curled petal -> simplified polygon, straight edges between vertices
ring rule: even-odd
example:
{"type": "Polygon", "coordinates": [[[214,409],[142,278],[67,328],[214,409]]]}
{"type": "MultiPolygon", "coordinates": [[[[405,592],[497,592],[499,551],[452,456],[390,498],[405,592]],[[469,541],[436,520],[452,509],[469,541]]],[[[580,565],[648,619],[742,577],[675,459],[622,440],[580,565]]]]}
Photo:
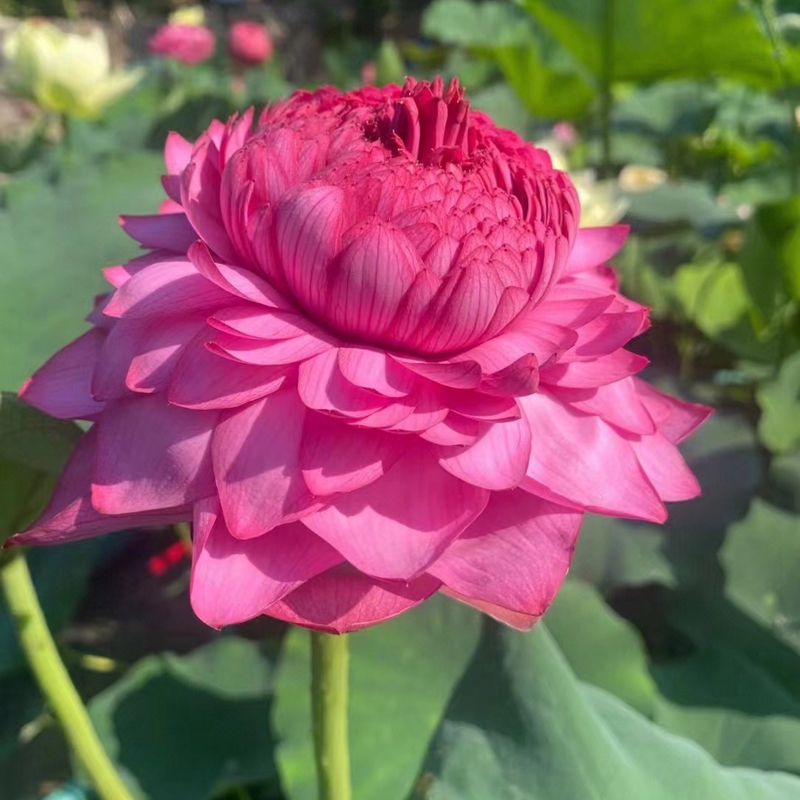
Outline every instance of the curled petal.
{"type": "Polygon", "coordinates": [[[184,253],[197,238],[197,234],[187,219],[183,212],[140,216],[129,215],[120,217],[120,225],[127,234],[147,249],[162,249],[177,253],[184,253]]]}
{"type": "Polygon", "coordinates": [[[579,228],[567,265],[567,273],[573,273],[588,271],[603,265],[621,249],[628,235],[630,228],[626,225],[617,225],[607,227],[585,228],[579,228]]]}

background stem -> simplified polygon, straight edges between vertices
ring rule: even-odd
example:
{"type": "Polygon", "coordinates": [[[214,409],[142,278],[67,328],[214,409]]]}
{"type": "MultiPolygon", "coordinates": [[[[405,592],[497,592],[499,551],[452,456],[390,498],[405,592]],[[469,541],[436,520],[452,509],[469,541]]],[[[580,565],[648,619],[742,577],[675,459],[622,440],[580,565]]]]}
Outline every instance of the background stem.
{"type": "Polygon", "coordinates": [[[608,178],[612,172],[612,160],[611,119],[613,104],[613,97],[612,92],[614,77],[614,42],[615,0],[604,0],[603,12],[601,45],[602,49],[602,64],[600,106],[601,140],[601,177],[608,178]]]}
{"type": "Polygon", "coordinates": [[[348,672],[349,660],[347,636],[312,632],[312,718],[320,800],[351,800],[351,788],[347,721],[348,693],[348,672]]]}
{"type": "Polygon", "coordinates": [[[21,551],[13,552],[0,565],[0,582],[8,604],[22,650],[42,692],[60,723],[67,739],[103,800],[133,800],[99,741],[87,711],[61,659],[43,614],[24,555],[21,551]]]}

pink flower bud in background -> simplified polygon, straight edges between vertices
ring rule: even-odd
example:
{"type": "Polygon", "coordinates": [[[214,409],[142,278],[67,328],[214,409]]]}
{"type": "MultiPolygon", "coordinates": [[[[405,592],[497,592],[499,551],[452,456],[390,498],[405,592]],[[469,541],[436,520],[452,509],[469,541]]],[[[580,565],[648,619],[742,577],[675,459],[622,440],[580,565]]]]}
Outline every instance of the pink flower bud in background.
{"type": "Polygon", "coordinates": [[[533,625],[553,599],[567,573],[584,511],[663,523],[668,502],[696,497],[700,488],[675,446],[705,420],[709,409],[668,397],[635,376],[648,361],[624,346],[648,327],[648,310],[623,296],[608,262],[625,242],[627,226],[579,228],[579,199],[569,175],[554,169],[549,155],[470,107],[460,86],[408,80],[403,88],[300,91],[254,118],[252,110],[224,124],[216,120],[194,144],[173,133],[166,143],[164,188],[181,211],[121,219],[124,230],[150,252],[104,271],[112,289],[89,317],[93,327],[50,359],[22,388],[22,399],[54,416],[91,421],[42,516],[11,544],[52,544],[135,526],[193,520],[192,604],[199,617],[216,628],[265,614],[315,629],[342,632],[374,625],[442,592],[521,629],[533,625]]]}
{"type": "Polygon", "coordinates": [[[562,148],[571,148],[577,142],[578,136],[575,127],[571,124],[563,121],[553,125],[551,132],[553,138],[562,148]]]}
{"type": "Polygon", "coordinates": [[[366,86],[375,86],[377,79],[377,69],[374,61],[367,61],[362,65],[361,72],[361,77],[362,83],[366,86]]]}
{"type": "Polygon", "coordinates": [[[272,57],[273,45],[267,28],[260,23],[249,21],[238,21],[232,24],[228,32],[227,41],[228,52],[233,59],[243,65],[254,66],[264,63],[272,57]]]}
{"type": "Polygon", "coordinates": [[[216,44],[216,37],[209,27],[179,24],[164,24],[148,39],[148,47],[151,53],[186,64],[195,64],[208,60],[213,55],[216,44]]]}

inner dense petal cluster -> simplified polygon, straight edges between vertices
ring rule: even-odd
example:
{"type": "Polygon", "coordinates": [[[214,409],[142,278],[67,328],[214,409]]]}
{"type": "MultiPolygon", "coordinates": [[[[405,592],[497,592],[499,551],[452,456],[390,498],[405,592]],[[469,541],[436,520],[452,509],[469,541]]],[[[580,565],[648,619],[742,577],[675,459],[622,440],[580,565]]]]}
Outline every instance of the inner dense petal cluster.
{"type": "Polygon", "coordinates": [[[520,628],[540,617],[564,579],[584,511],[657,521],[666,519],[664,502],[691,498],[699,487],[674,446],[703,421],[708,410],[667,397],[634,377],[647,361],[623,347],[647,327],[647,310],[622,296],[607,261],[624,243],[626,228],[580,228],[577,196],[568,176],[553,169],[548,155],[470,109],[459,85],[408,81],[404,87],[298,92],[283,104],[212,125],[194,144],[171,134],[166,147],[165,203],[158,215],[122,218],[122,226],[148,252],[105,273],[114,290],[96,302],[89,331],[54,356],[22,389],[24,399],[56,416],[93,422],[69,464],[46,512],[16,543],[45,544],[129,527],[189,519],[194,522],[193,605],[200,618],[217,627],[265,614],[323,630],[350,631],[390,618],[441,590],[520,628]]]}

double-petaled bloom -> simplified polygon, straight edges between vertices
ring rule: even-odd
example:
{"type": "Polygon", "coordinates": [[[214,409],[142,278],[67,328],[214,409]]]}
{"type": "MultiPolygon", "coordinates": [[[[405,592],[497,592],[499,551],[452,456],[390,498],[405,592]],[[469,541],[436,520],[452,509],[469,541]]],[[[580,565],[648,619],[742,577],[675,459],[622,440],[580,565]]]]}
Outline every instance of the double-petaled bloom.
{"type": "Polygon", "coordinates": [[[48,544],[133,527],[192,519],[194,540],[191,600],[197,615],[215,627],[265,614],[313,628],[343,632],[391,618],[441,590],[519,628],[529,627],[543,613],[566,575],[584,511],[662,522],[666,502],[694,497],[699,488],[675,446],[705,418],[708,410],[667,397],[634,377],[647,361],[623,346],[647,327],[647,310],[620,295],[607,261],[624,242],[626,228],[579,228],[578,198],[567,175],[553,169],[548,155],[471,110],[458,86],[409,81],[404,88],[298,92],[285,103],[213,126],[192,145],[173,133],[166,146],[168,214],[123,218],[123,228],[148,252],[105,273],[115,291],[97,301],[89,331],[57,354],[22,388],[25,400],[55,416],[94,422],[68,465],[47,511],[17,543],[48,544]]]}

